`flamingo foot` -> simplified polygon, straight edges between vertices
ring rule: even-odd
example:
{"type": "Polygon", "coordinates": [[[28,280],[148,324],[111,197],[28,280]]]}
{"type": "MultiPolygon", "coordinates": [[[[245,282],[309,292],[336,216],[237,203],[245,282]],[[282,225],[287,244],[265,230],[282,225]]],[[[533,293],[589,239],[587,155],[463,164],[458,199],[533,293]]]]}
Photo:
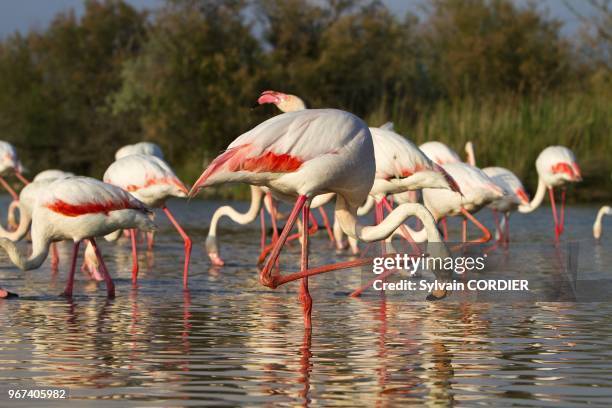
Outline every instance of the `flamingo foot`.
{"type": "Polygon", "coordinates": [[[8,291],[2,288],[0,288],[0,299],[8,299],[17,298],[20,297],[16,294],[8,291]]]}

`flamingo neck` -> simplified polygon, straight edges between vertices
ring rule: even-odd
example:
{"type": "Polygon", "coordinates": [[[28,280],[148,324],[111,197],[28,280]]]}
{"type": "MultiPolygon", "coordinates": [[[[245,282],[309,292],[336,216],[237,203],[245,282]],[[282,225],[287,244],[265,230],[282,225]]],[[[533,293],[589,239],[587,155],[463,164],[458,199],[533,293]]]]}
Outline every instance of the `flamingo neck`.
{"type": "Polygon", "coordinates": [[[612,210],[609,206],[604,206],[598,211],[596,219],[593,225],[593,230],[594,236],[597,240],[601,237],[602,231],[602,222],[603,216],[608,215],[612,215],[612,210]]]}
{"type": "Polygon", "coordinates": [[[528,213],[533,211],[539,207],[542,203],[546,193],[547,188],[544,182],[540,176],[538,182],[538,186],[535,194],[531,202],[527,205],[520,205],[518,209],[522,213],[528,213]]]}
{"type": "MultiPolygon", "coordinates": [[[[427,231],[425,228],[421,228],[421,229],[417,231],[412,229],[406,224],[404,224],[404,226],[412,238],[416,243],[419,243],[427,241],[427,231]]],[[[399,228],[394,231],[394,232],[388,239],[387,237],[387,241],[389,241],[395,236],[402,236],[401,229],[399,228]]]]}
{"type": "Polygon", "coordinates": [[[476,161],[474,149],[473,144],[471,141],[467,141],[465,145],[465,150],[467,157],[467,163],[471,165],[472,166],[476,166],[476,161]]]}
{"type": "Polygon", "coordinates": [[[217,225],[219,221],[222,217],[227,216],[235,222],[242,225],[247,224],[254,221],[259,212],[264,194],[262,189],[255,186],[251,186],[251,200],[249,209],[244,213],[240,213],[231,207],[229,206],[224,206],[217,209],[212,218],[209,230],[208,237],[216,237],[217,225]]]}
{"type": "Polygon", "coordinates": [[[343,197],[338,196],[336,203],[336,215],[343,230],[347,235],[365,242],[371,242],[385,239],[389,236],[410,216],[415,216],[420,219],[424,226],[427,236],[428,242],[432,242],[439,243],[443,242],[432,215],[425,207],[419,204],[408,203],[402,204],[397,207],[379,224],[375,226],[364,226],[360,224],[356,217],[356,208],[351,208],[343,197]]]}
{"type": "Polygon", "coordinates": [[[21,270],[29,270],[39,268],[47,257],[49,252],[50,241],[48,238],[39,236],[33,236],[32,243],[33,244],[32,253],[28,258],[20,252],[15,243],[5,238],[0,238],[0,247],[4,248],[12,262],[21,270]]]}
{"type": "Polygon", "coordinates": [[[19,201],[11,203],[9,210],[9,219],[14,219],[14,210],[17,209],[19,210],[19,224],[16,230],[11,232],[5,230],[0,224],[0,238],[6,238],[14,242],[21,240],[27,233],[29,229],[31,222],[31,216],[28,211],[24,210],[23,206],[19,201]]]}
{"type": "Polygon", "coordinates": [[[374,197],[370,196],[369,194],[365,202],[362,206],[357,209],[357,216],[364,216],[368,214],[372,209],[374,206],[375,202],[374,197]]]}

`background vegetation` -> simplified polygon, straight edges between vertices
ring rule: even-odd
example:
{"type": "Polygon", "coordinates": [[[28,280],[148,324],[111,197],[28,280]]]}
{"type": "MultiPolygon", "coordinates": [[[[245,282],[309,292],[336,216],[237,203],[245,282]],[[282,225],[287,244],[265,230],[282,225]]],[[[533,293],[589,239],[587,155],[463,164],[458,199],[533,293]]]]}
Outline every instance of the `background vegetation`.
{"type": "Polygon", "coordinates": [[[302,96],[311,107],[335,107],[352,111],[375,126],[392,119],[398,131],[417,142],[440,139],[461,152],[465,140],[475,141],[479,166],[500,165],[514,170],[532,189],[535,185],[534,161],[541,149],[550,144],[563,144],[575,150],[587,179],[578,189],[586,200],[612,199],[612,22],[608,0],[591,0],[600,13],[590,19],[579,15],[584,27],[573,39],[562,36],[561,25],[533,3],[524,4],[508,0],[424,0],[422,14],[395,16],[379,1],[339,0],[168,0],[161,9],[139,11],[120,0],[87,0],[84,16],[77,18],[71,11],[57,15],[47,30],[11,35],[0,41],[0,138],[14,143],[31,174],[50,167],[100,177],[118,147],[144,139],[159,143],[179,175],[187,182],[193,181],[206,163],[242,132],[277,112],[271,107],[250,109],[261,90],[274,89],[302,96]]]}

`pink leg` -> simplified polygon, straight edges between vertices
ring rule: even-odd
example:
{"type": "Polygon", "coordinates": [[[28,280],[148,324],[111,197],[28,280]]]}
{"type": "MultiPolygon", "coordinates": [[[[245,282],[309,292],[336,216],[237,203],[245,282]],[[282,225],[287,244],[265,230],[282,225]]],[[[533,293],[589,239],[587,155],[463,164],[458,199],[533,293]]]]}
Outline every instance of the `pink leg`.
{"type": "Polygon", "coordinates": [[[505,238],[506,246],[508,246],[510,241],[509,222],[509,215],[507,212],[505,215],[504,213],[505,221],[505,238]]]}
{"type": "Polygon", "coordinates": [[[278,238],[278,227],[276,224],[276,218],[278,214],[276,210],[276,203],[274,202],[274,198],[272,198],[272,193],[268,193],[267,195],[266,193],[266,198],[268,199],[270,207],[270,218],[272,221],[272,243],[276,242],[278,238]]]}
{"type": "Polygon", "coordinates": [[[150,252],[153,248],[154,242],[154,233],[152,232],[148,232],[146,233],[147,237],[147,248],[150,252]]]}
{"type": "Polygon", "coordinates": [[[19,196],[6,180],[1,176],[0,177],[0,185],[2,185],[12,197],[14,201],[18,201],[19,200],[19,196]]]}
{"type": "Polygon", "coordinates": [[[555,235],[555,239],[558,240],[560,235],[559,230],[557,213],[555,201],[554,191],[552,187],[549,187],[549,196],[551,201],[551,205],[553,216],[555,235]]]}
{"type": "Polygon", "coordinates": [[[260,210],[260,227],[261,225],[260,244],[262,253],[265,248],[266,244],[266,233],[265,214],[263,206],[260,210]]]}
{"type": "Polygon", "coordinates": [[[318,222],[317,221],[313,214],[309,212],[309,217],[310,223],[313,225],[310,228],[308,223],[303,224],[305,229],[309,229],[312,230],[311,234],[317,232],[319,228],[318,222]]]}
{"type": "Polygon", "coordinates": [[[100,266],[100,269],[105,281],[107,289],[107,297],[111,299],[115,297],[115,287],[112,278],[111,278],[94,238],[89,238],[90,241],[93,247],[100,266]]]}
{"type": "Polygon", "coordinates": [[[186,290],[188,286],[188,272],[190,260],[190,256],[192,247],[192,242],[191,240],[174,217],[168,208],[164,206],[163,210],[166,214],[181,236],[184,240],[185,256],[184,268],[183,279],[183,285],[186,290]]]}
{"type": "Polygon", "coordinates": [[[30,183],[30,181],[23,176],[20,171],[15,171],[15,174],[18,179],[25,185],[31,184],[30,183]]]}
{"type": "Polygon", "coordinates": [[[81,241],[76,241],[73,246],[73,252],[71,264],[71,268],[69,274],[67,284],[63,293],[62,292],[62,296],[68,297],[72,297],[76,264],[80,242],[81,241]]]}
{"type": "Polygon", "coordinates": [[[447,220],[445,216],[441,221],[443,230],[444,241],[448,241],[448,233],[447,220]]]}
{"type": "Polygon", "coordinates": [[[267,286],[273,286],[276,279],[271,276],[272,269],[276,262],[280,254],[280,252],[288,237],[291,230],[295,224],[300,211],[306,202],[308,198],[304,195],[298,197],[291,213],[288,218],[278,241],[274,245],[268,258],[260,274],[260,279],[263,284],[267,286]]]}
{"type": "Polygon", "coordinates": [[[51,268],[53,272],[57,271],[59,263],[59,257],[57,248],[57,244],[55,242],[51,244],[51,256],[52,254],[51,263],[51,268]]]}
{"type": "Polygon", "coordinates": [[[463,243],[467,242],[467,221],[464,217],[464,219],[462,219],[462,241],[463,243]]]}
{"type": "MultiPolygon", "coordinates": [[[[309,293],[308,282],[308,276],[301,279],[299,298],[302,304],[303,311],[304,325],[306,329],[310,329],[312,327],[311,322],[312,299],[309,293]]],[[[302,242],[301,265],[301,271],[306,271],[308,268],[309,242],[308,244],[309,236],[307,228],[302,228],[302,242]]],[[[305,226],[308,221],[310,210],[308,202],[302,208],[302,219],[305,226]]]]}
{"type": "Polygon", "coordinates": [[[566,188],[562,186],[561,201],[560,219],[559,226],[559,234],[561,235],[564,231],[565,212],[566,194],[566,188]]]}
{"type": "MultiPolygon", "coordinates": [[[[463,208],[461,208],[461,211],[467,219],[468,219],[482,231],[483,233],[482,237],[476,240],[470,241],[468,242],[475,243],[481,243],[488,242],[491,238],[491,234],[489,230],[473,216],[473,215],[463,208]]],[[[467,231],[467,222],[464,218],[465,226],[464,231],[467,231]]],[[[464,242],[467,242],[467,236],[465,236],[464,242]]],[[[464,234],[467,235],[467,233],[464,234]]]]}
{"type": "Polygon", "coordinates": [[[321,216],[323,220],[325,228],[328,234],[330,240],[332,244],[335,244],[335,239],[330,224],[329,219],[326,212],[323,207],[319,207],[318,209],[321,216]]]}
{"type": "Polygon", "coordinates": [[[139,269],[137,249],[137,244],[136,239],[137,229],[131,229],[130,234],[132,249],[132,284],[135,285],[137,284],[139,269]]]}

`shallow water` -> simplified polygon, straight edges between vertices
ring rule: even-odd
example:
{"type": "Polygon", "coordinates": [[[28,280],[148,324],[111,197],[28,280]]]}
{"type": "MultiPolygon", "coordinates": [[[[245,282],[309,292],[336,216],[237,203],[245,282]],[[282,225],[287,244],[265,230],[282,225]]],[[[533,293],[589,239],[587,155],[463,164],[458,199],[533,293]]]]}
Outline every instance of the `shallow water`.
{"type": "MultiPolygon", "coordinates": [[[[305,334],[294,282],[274,291],[259,285],[255,262],[259,249],[258,222],[243,228],[224,221],[220,241],[228,266],[212,269],[202,247],[212,211],[222,203],[197,201],[174,201],[169,204],[194,240],[189,293],[183,292],[181,282],[183,249],[181,240],[161,213],[157,214],[160,226],[154,254],[140,253],[141,274],[138,289],[132,289],[130,279],[131,257],[127,240],[100,246],[117,287],[117,299],[106,300],[104,283],[94,283],[78,272],[74,300],[59,298],[67,274],[70,244],[61,244],[59,273],[52,274],[48,261],[37,271],[21,272],[11,266],[3,251],[0,255],[0,283],[21,295],[20,299],[0,302],[0,384],[69,387],[70,401],[44,401],[44,405],[113,406],[268,405],[390,405],[394,404],[465,405],[490,404],[499,405],[575,406],[585,402],[606,407],[612,404],[612,303],[563,302],[501,304],[445,301],[437,302],[387,300],[374,292],[356,300],[345,295],[361,284],[359,273],[339,272],[311,278],[311,291],[314,300],[312,336],[305,334]]],[[[577,241],[581,249],[579,272],[588,278],[608,278],[612,255],[612,233],[596,245],[590,234],[596,207],[570,207],[566,235],[577,241]]],[[[551,244],[552,225],[548,207],[529,215],[516,215],[511,221],[512,240],[522,243],[551,244]]],[[[349,258],[330,249],[324,231],[313,237],[312,266],[349,258]]],[[[511,248],[506,257],[524,262],[523,274],[535,270],[530,260],[511,248]]],[[[298,263],[298,245],[292,245],[284,259],[289,266],[298,263]]],[[[5,396],[0,396],[0,407],[9,404],[5,396]]],[[[481,219],[492,225],[485,210],[481,219]]],[[[33,406],[32,401],[21,401],[20,406],[33,406]]],[[[455,222],[451,234],[458,234],[455,222]]]]}

